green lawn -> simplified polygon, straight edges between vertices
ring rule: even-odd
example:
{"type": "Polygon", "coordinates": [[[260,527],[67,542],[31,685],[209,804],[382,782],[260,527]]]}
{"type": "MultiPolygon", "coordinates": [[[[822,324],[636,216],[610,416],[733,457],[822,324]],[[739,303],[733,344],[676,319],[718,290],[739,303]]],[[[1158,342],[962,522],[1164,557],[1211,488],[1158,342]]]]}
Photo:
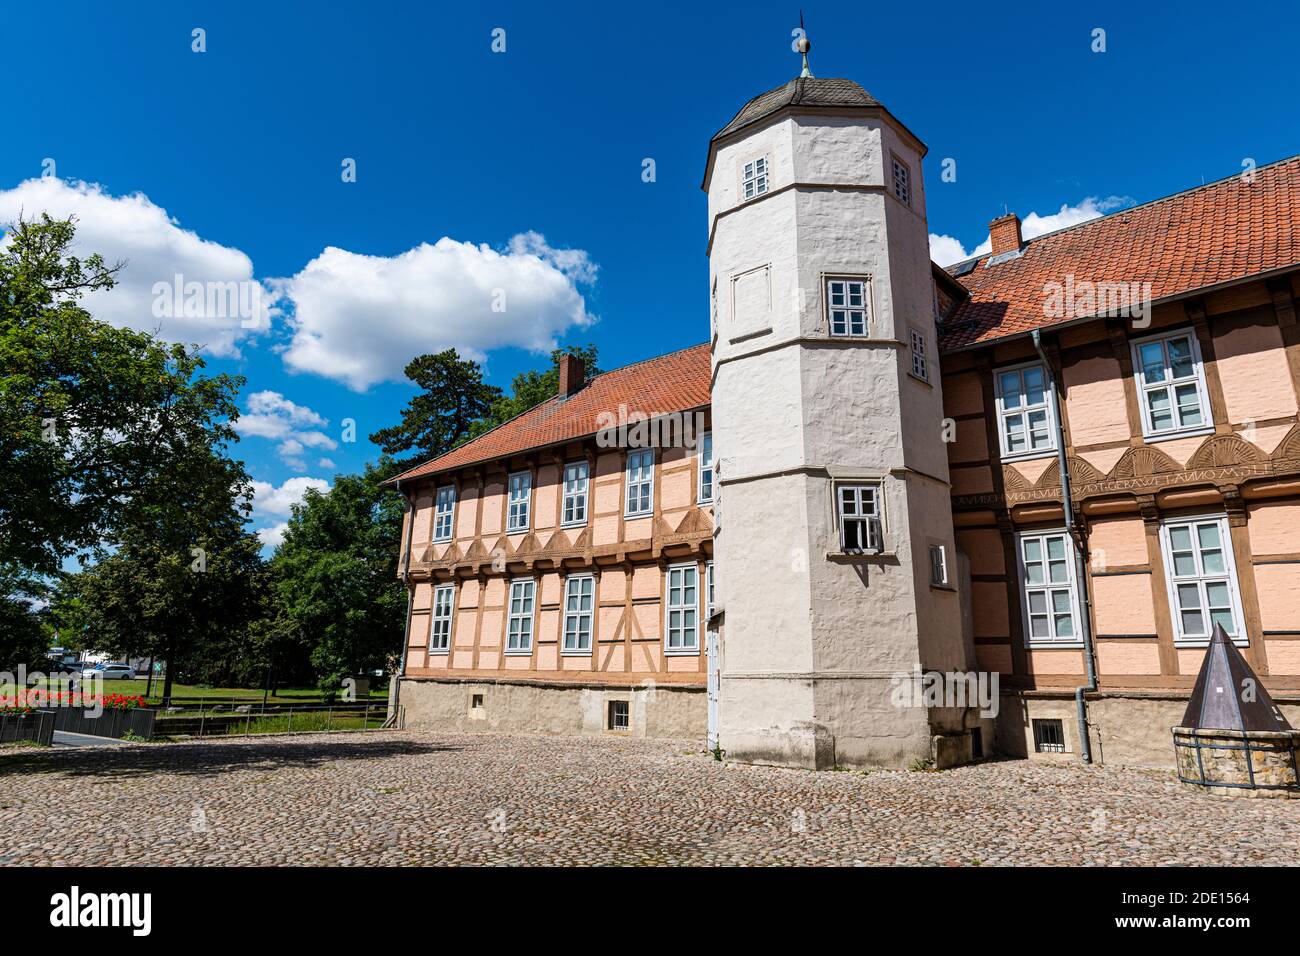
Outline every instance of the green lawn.
{"type": "MultiPolygon", "coordinates": [[[[172,698],[205,698],[210,699],[235,698],[261,701],[264,691],[260,688],[210,687],[177,683],[173,685],[172,698]]],[[[299,688],[281,688],[267,699],[272,702],[287,703],[297,701],[308,701],[321,698],[320,689],[313,687],[299,688]]],[[[107,680],[103,682],[104,693],[144,694],[149,683],[146,679],[128,680],[107,680]]],[[[386,685],[377,687],[373,683],[369,699],[382,701],[386,699],[388,693],[386,685]]],[[[163,681],[155,679],[152,693],[148,698],[149,703],[160,703],[163,681]]]]}

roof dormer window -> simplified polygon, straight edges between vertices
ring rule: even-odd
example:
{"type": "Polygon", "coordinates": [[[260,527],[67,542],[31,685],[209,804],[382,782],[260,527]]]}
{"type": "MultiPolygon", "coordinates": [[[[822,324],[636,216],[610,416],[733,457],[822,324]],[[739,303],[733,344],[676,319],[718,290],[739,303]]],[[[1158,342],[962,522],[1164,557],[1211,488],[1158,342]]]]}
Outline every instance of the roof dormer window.
{"type": "Polygon", "coordinates": [[[767,159],[764,155],[744,165],[743,177],[743,197],[747,200],[768,192],[768,168],[767,159]]]}

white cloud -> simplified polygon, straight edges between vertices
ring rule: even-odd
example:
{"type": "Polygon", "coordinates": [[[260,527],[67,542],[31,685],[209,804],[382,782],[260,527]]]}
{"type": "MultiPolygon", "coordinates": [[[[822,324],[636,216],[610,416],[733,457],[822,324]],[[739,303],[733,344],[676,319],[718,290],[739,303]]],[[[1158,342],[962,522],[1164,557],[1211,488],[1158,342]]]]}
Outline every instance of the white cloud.
{"type": "Polygon", "coordinates": [[[238,342],[253,330],[242,326],[245,317],[258,328],[267,328],[272,314],[270,295],[254,280],[252,262],[243,251],[201,238],[195,232],[181,228],[176,220],[142,193],[114,197],[99,185],[51,177],[26,180],[10,190],[0,190],[0,223],[11,224],[20,218],[35,219],[44,211],[56,218],[77,217],[74,254],[83,257],[98,251],[108,265],[123,262],[115,288],[90,294],[80,300],[91,314],[111,324],[159,334],[168,341],[199,344],[216,356],[238,356],[238,342]],[[183,296],[189,283],[198,283],[199,296],[190,303],[198,309],[176,311],[173,295],[158,296],[155,284],[173,288],[179,274],[183,296]],[[223,295],[237,285],[237,292],[223,318],[206,303],[208,291],[223,295]],[[247,310],[237,308],[241,293],[247,310]]]}
{"type": "MultiPolygon", "coordinates": [[[[1129,197],[1110,196],[1104,199],[1096,197],[1087,197],[1074,207],[1064,203],[1058,212],[1044,215],[1033,212],[1022,218],[1022,237],[1027,240],[1099,217],[1115,209],[1133,204],[1134,200],[1129,197]]],[[[942,267],[974,257],[985,255],[991,251],[991,241],[987,238],[967,253],[959,240],[950,236],[931,233],[929,237],[931,259],[942,267]]]]}
{"type": "Polygon", "coordinates": [[[317,467],[328,469],[335,469],[337,466],[333,460],[327,457],[321,457],[318,461],[317,467]]]}
{"type": "Polygon", "coordinates": [[[294,477],[286,480],[278,487],[272,483],[254,480],[252,484],[253,496],[253,512],[251,520],[256,524],[264,524],[255,532],[265,547],[275,547],[281,543],[287,526],[287,520],[274,521],[275,518],[285,518],[291,514],[292,506],[302,501],[308,490],[314,489],[325,494],[330,490],[329,482],[323,479],[304,477],[294,477]]]}
{"type": "Polygon", "coordinates": [[[274,525],[258,529],[256,533],[263,546],[273,548],[279,546],[283,541],[284,536],[287,529],[287,522],[281,522],[274,525]]]}
{"type": "Polygon", "coordinates": [[[310,408],[294,403],[278,392],[266,390],[249,394],[247,401],[247,410],[234,425],[241,435],[278,440],[277,453],[283,462],[300,471],[305,471],[308,467],[302,456],[306,448],[333,450],[338,447],[338,442],[318,429],[304,426],[328,426],[328,421],[310,408]]]}
{"type": "Polygon", "coordinates": [[[381,381],[403,381],[403,368],[414,356],[455,346],[465,356],[482,359],[489,350],[511,345],[540,353],[555,347],[558,336],[570,326],[586,326],[593,322],[577,285],[593,282],[598,269],[584,250],[553,249],[537,232],[513,236],[504,252],[445,237],[430,245],[426,243],[393,257],[367,256],[329,246],[294,276],[271,283],[290,311],[291,340],[283,349],[283,360],[291,371],[314,373],[343,382],[360,392],[381,381]]]}

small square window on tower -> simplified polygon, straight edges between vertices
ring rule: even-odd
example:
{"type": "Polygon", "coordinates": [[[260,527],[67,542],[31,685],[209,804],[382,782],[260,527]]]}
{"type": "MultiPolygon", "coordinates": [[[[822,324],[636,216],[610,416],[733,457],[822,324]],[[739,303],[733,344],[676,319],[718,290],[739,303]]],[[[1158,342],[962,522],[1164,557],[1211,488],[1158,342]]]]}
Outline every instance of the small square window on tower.
{"type": "Polygon", "coordinates": [[[744,165],[742,194],[744,199],[751,199],[768,191],[768,166],[766,157],[760,157],[744,165]]]}
{"type": "Polygon", "coordinates": [[[880,503],[880,485],[873,484],[845,484],[836,486],[837,515],[839,526],[841,551],[847,554],[864,553],[879,553],[884,550],[880,503]]]}
{"type": "Polygon", "coordinates": [[[910,205],[910,169],[896,157],[892,157],[893,190],[897,199],[906,205],[910,205]]]}
{"type": "Polygon", "coordinates": [[[830,334],[837,337],[866,337],[868,330],[868,306],[869,284],[865,278],[829,277],[825,284],[830,334]]]}
{"type": "Polygon", "coordinates": [[[915,328],[909,328],[911,374],[922,381],[929,381],[928,370],[928,360],[926,350],[926,339],[923,333],[915,328]]]}

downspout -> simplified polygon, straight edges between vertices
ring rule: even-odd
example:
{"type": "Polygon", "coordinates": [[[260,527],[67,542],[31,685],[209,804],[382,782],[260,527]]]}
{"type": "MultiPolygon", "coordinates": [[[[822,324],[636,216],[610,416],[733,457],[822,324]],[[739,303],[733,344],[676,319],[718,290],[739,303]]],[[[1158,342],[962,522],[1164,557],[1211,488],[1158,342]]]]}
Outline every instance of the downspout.
{"type": "MultiPolygon", "coordinates": [[[[413,608],[413,592],[410,586],[409,563],[414,523],[413,503],[408,495],[403,495],[406,503],[407,527],[401,558],[401,575],[403,583],[408,592],[408,599],[400,655],[400,660],[392,702],[392,711],[385,726],[392,725],[397,721],[400,710],[400,696],[401,680],[405,675],[410,622],[413,608]]],[[[400,478],[394,482],[395,489],[398,493],[402,493],[400,478]]]]}
{"type": "Polygon", "coordinates": [[[1070,489],[1070,482],[1060,404],[1053,368],[1043,348],[1040,329],[1031,330],[1032,343],[1044,367],[1053,412],[1063,510],[1067,531],[1075,545],[1077,596],[1076,603],[1084,645],[1087,683],[1076,688],[1075,697],[1079,730],[1081,759],[1086,763],[1092,763],[1085,694],[1097,690],[1097,680],[1090,618],[1091,604],[1086,575],[1084,540],[1075,519],[1070,489]]]}

